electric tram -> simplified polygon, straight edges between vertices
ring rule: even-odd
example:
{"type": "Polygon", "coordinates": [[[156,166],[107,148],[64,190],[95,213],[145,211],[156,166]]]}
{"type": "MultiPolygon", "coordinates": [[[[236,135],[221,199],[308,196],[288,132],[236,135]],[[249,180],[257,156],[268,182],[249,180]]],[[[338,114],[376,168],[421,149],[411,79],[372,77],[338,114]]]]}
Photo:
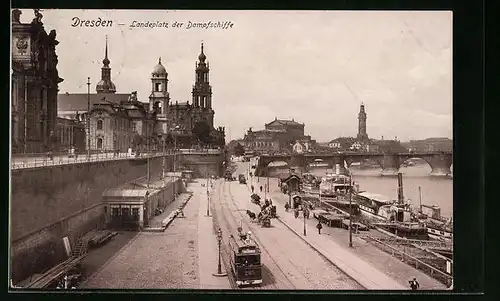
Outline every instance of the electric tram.
{"type": "Polygon", "coordinates": [[[230,235],[229,244],[231,252],[231,257],[230,262],[232,273],[238,286],[251,285],[257,285],[262,283],[262,269],[260,248],[252,237],[250,232],[244,233],[240,231],[236,236],[230,235]]]}

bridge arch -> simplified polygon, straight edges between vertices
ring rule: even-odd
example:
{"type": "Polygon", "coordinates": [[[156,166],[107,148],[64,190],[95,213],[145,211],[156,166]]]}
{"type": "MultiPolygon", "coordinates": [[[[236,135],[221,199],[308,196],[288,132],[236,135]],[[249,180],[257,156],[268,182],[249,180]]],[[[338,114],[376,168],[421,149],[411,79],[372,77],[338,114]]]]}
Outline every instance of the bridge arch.
{"type": "Polygon", "coordinates": [[[400,159],[401,163],[405,162],[411,159],[415,159],[416,158],[421,159],[429,165],[431,169],[431,175],[442,176],[451,176],[451,167],[453,162],[451,153],[445,153],[435,152],[437,153],[417,154],[410,154],[400,155],[400,159]]]}

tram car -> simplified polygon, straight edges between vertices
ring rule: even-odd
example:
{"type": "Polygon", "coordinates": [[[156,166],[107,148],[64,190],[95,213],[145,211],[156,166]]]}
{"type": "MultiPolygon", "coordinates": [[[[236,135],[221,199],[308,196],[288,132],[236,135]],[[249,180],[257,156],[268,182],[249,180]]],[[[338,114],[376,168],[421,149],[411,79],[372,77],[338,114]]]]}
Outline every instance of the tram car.
{"type": "Polygon", "coordinates": [[[254,239],[250,237],[250,234],[243,234],[241,232],[235,236],[231,235],[230,238],[229,243],[231,254],[230,262],[232,274],[236,283],[239,287],[247,285],[258,285],[262,283],[262,273],[261,254],[260,249],[254,239]]]}

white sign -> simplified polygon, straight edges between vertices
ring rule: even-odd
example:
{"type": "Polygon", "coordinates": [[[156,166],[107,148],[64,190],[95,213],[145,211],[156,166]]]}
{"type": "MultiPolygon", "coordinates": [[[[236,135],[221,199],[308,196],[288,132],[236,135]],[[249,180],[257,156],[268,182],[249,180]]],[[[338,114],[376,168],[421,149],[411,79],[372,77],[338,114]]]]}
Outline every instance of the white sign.
{"type": "Polygon", "coordinates": [[[69,258],[71,255],[71,246],[69,240],[69,239],[67,236],[63,238],[63,242],[66,253],[68,256],[69,258]]]}

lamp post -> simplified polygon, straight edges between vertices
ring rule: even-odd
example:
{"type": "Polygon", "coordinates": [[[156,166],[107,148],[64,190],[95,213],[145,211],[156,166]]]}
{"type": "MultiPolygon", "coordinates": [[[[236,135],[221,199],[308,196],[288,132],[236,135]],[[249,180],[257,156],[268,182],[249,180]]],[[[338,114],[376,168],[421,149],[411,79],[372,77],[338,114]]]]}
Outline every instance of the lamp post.
{"type": "Polygon", "coordinates": [[[305,237],[307,235],[306,230],[306,208],[305,203],[304,201],[302,206],[303,212],[304,221],[303,226],[303,231],[305,237]]]}
{"type": "MultiPolygon", "coordinates": [[[[210,217],[210,201],[209,184],[209,165],[207,162],[206,173],[207,180],[206,185],[207,203],[207,211],[206,216],[209,217],[210,217]]],[[[207,150],[207,159],[208,157],[208,148],[207,150]]]]}
{"type": "Polygon", "coordinates": [[[349,187],[349,247],[353,247],[352,242],[352,176],[349,172],[349,180],[350,178],[349,187]]]}
{"type": "Polygon", "coordinates": [[[173,190],[173,196],[175,200],[176,193],[175,188],[175,184],[173,180],[175,176],[176,168],[176,157],[177,139],[177,134],[176,136],[177,131],[180,127],[178,125],[173,128],[170,129],[170,132],[174,132],[175,129],[174,141],[174,145],[173,162],[173,168],[172,183],[173,187],[172,192],[173,190]]]}
{"type": "Polygon", "coordinates": [[[165,185],[165,162],[166,158],[165,149],[165,136],[162,136],[162,169],[162,176],[164,187],[165,185]]]}
{"type": "Polygon", "coordinates": [[[147,172],[147,188],[149,188],[150,184],[150,170],[149,149],[149,115],[150,114],[146,115],[146,146],[147,172]]]}
{"type": "Polygon", "coordinates": [[[90,77],[88,77],[88,81],[87,84],[88,88],[87,95],[88,104],[87,117],[87,153],[88,161],[90,161],[90,77]]]}
{"type": "Polygon", "coordinates": [[[218,264],[217,273],[214,273],[213,276],[220,277],[228,276],[227,275],[227,273],[223,273],[222,271],[221,260],[221,250],[222,236],[222,232],[220,228],[219,229],[217,233],[218,249],[218,264]]]}

